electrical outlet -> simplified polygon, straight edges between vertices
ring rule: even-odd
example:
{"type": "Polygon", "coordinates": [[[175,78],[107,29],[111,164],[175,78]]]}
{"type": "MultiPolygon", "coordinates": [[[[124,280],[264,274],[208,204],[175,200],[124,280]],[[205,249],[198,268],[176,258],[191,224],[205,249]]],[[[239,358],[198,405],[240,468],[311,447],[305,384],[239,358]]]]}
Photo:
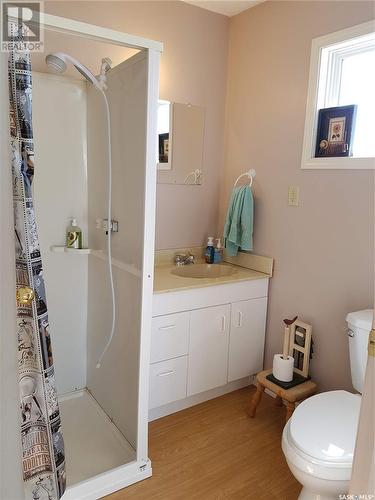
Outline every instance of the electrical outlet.
{"type": "Polygon", "coordinates": [[[289,186],[288,193],[288,205],[291,206],[299,206],[299,187],[297,186],[289,186]]]}

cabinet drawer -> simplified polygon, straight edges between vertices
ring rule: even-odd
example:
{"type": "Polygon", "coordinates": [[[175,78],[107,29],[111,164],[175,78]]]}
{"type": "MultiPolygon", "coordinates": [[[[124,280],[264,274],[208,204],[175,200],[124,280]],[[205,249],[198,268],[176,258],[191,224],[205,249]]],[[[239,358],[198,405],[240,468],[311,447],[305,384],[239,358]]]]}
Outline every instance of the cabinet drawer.
{"type": "Polygon", "coordinates": [[[186,356],[152,364],[150,366],[150,384],[149,407],[150,409],[155,408],[186,397],[187,373],[187,369],[188,363],[187,356],[186,356]]]}
{"type": "Polygon", "coordinates": [[[189,325],[190,312],[183,312],[180,313],[162,316],[153,318],[152,323],[151,352],[151,363],[153,363],[185,355],[188,353],[189,325]]]}

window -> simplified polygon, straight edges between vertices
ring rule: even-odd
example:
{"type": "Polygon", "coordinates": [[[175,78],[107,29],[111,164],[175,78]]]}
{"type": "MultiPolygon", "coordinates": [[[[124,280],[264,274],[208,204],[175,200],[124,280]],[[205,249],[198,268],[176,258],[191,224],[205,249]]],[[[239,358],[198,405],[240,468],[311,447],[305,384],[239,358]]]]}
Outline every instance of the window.
{"type": "Polygon", "coordinates": [[[373,22],[360,25],[313,40],[311,56],[309,91],[306,115],[302,168],[375,168],[375,141],[374,137],[375,107],[375,31],[373,22]],[[353,140],[353,157],[346,157],[314,158],[318,109],[357,104],[357,115],[353,140]]]}

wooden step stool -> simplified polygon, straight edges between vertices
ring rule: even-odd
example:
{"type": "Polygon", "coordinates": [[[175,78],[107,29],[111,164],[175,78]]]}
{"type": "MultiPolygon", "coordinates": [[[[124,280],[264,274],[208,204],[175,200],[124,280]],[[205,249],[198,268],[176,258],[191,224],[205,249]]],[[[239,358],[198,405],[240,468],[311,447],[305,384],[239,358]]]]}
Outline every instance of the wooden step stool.
{"type": "Polygon", "coordinates": [[[295,403],[303,400],[309,397],[315,393],[317,389],[317,384],[311,380],[304,382],[289,389],[284,389],[267,379],[266,376],[272,373],[272,369],[265,370],[257,374],[256,378],[257,382],[257,390],[252,399],[248,413],[250,417],[254,417],[256,413],[256,410],[261,400],[263,393],[266,388],[276,395],[276,404],[280,407],[284,399],[287,403],[286,422],[289,420],[295,408],[295,403]]]}

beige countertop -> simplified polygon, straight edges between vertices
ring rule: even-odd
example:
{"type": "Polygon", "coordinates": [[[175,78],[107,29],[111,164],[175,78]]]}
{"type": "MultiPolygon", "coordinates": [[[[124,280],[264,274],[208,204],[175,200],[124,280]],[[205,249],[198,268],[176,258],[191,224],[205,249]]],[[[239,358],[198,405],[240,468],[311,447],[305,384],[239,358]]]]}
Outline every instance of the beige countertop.
{"type": "MultiPolygon", "coordinates": [[[[160,293],[171,292],[179,290],[199,288],[242,281],[270,278],[271,274],[261,272],[251,269],[223,262],[221,265],[225,265],[234,268],[233,274],[215,278],[199,278],[183,277],[172,274],[172,270],[176,269],[176,265],[168,263],[156,266],[154,276],[154,293],[160,293]]],[[[196,264],[188,264],[193,266],[196,264]]]]}

